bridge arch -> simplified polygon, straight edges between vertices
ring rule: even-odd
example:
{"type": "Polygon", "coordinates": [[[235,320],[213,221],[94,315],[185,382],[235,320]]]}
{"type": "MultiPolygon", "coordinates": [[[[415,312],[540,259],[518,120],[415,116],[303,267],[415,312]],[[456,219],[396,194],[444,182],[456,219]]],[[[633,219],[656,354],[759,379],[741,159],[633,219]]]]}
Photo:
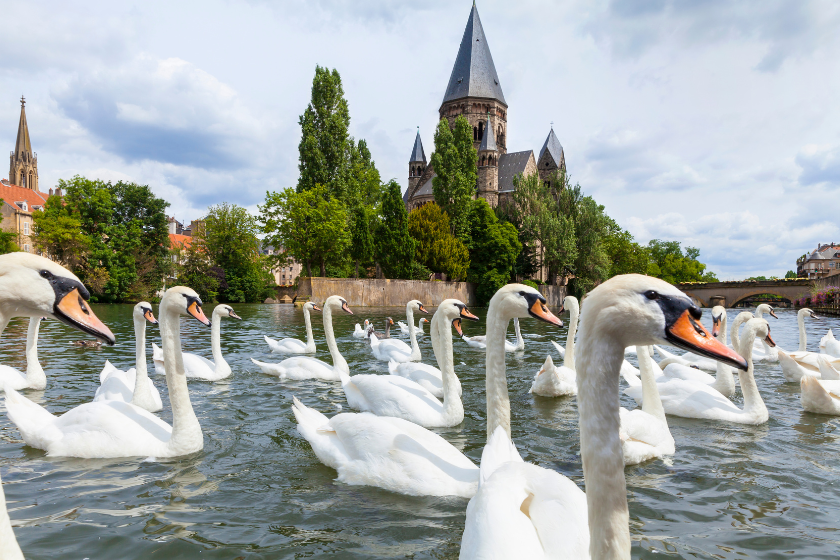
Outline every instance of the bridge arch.
{"type": "Polygon", "coordinates": [[[693,294],[691,291],[685,291],[684,289],[684,293],[692,299],[694,303],[700,307],[704,307],[702,308],[708,307],[707,302],[693,294]]]}
{"type": "Polygon", "coordinates": [[[790,302],[792,300],[790,296],[778,290],[766,289],[759,289],[748,291],[745,293],[739,295],[735,301],[727,301],[725,306],[732,308],[736,307],[741,302],[754,296],[766,294],[776,296],[790,302]]]}

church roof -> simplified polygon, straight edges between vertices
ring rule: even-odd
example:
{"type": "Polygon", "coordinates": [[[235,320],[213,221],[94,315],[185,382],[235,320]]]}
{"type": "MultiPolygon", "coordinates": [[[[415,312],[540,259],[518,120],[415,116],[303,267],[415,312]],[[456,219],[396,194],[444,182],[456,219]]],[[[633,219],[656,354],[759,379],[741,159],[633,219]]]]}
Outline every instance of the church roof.
{"type": "Polygon", "coordinates": [[[418,130],[413,149],[410,157],[409,162],[416,162],[421,161],[426,163],[426,157],[424,152],[420,135],[418,130]]]}
{"type": "Polygon", "coordinates": [[[494,137],[493,129],[488,114],[486,125],[484,129],[481,143],[478,151],[496,151],[497,149],[494,137]]]}
{"type": "Polygon", "coordinates": [[[414,195],[415,197],[426,196],[433,196],[433,178],[436,177],[436,173],[433,173],[425,183],[416,191],[414,195]]]}
{"type": "Polygon", "coordinates": [[[502,154],[499,158],[498,171],[498,188],[499,192],[510,192],[514,191],[513,178],[519,174],[524,174],[529,160],[533,153],[532,149],[525,151],[502,154]]]}
{"type": "Polygon", "coordinates": [[[15,149],[15,155],[19,156],[23,153],[32,153],[30,138],[25,113],[25,101],[23,97],[21,99],[21,111],[18,131],[15,149]]]}
{"type": "Polygon", "coordinates": [[[25,201],[29,209],[28,211],[32,213],[34,205],[44,206],[49,195],[32,189],[12,184],[4,180],[0,185],[0,198],[8,205],[20,210],[16,203],[25,201]]]}
{"type": "Polygon", "coordinates": [[[561,163],[563,154],[563,148],[555,134],[552,127],[548,135],[542,148],[539,153],[538,160],[542,159],[543,155],[547,149],[552,159],[555,166],[559,167],[561,163]]]}
{"type": "Polygon", "coordinates": [[[477,97],[494,99],[499,101],[507,106],[502,91],[494,64],[478,13],[475,5],[473,5],[444,97],[443,102],[469,97],[477,97]]]}

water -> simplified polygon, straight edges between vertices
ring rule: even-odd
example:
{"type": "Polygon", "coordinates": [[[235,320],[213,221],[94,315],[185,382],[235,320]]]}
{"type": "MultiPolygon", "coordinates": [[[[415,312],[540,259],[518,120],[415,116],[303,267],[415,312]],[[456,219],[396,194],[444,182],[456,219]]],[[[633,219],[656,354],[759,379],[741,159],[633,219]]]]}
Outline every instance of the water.
{"type": "MultiPolygon", "coordinates": [[[[192,400],[204,432],[205,450],[190,457],[165,461],[55,459],[25,445],[5,414],[0,415],[0,470],[16,535],[28,559],[218,559],[318,558],[457,558],[468,500],[456,498],[419,498],[333,482],[337,473],[321,464],[295,429],[291,405],[293,395],[328,415],[348,408],[339,384],[314,381],[281,383],[260,373],[248,358],[279,362],[280,356],[269,354],[261,335],[305,337],[302,312],[283,305],[235,305],[243,321],[226,320],[222,329],[222,349],[234,371],[224,383],[190,382],[192,400]]],[[[840,419],[802,412],[798,385],[785,383],[778,365],[757,365],[755,376],[770,413],[769,423],[756,427],[668,417],[678,450],[669,466],[658,460],[626,469],[634,557],[715,558],[780,557],[836,558],[840,552],[840,429],[840,419]]],[[[560,472],[583,486],[575,400],[532,397],[527,389],[551,347],[550,337],[564,341],[566,330],[529,319],[521,323],[527,350],[507,356],[513,436],[525,460],[560,472]]],[[[51,320],[42,324],[39,354],[49,379],[46,391],[25,393],[57,414],[92,399],[105,358],[121,368],[133,365],[134,347],[130,306],[95,306],[96,312],[116,333],[119,345],[101,350],[80,349],[68,343],[85,336],[51,320]]],[[[485,435],[484,373],[483,354],[455,340],[455,368],[462,381],[466,415],[463,425],[439,432],[478,464],[485,435]]],[[[364,318],[399,317],[401,310],[356,308],[357,316],[334,315],[338,344],[354,373],[387,373],[387,365],[374,359],[366,343],[351,337],[354,323],[364,318]]],[[[0,359],[22,368],[26,322],[15,319],[0,342],[0,359]]],[[[798,335],[794,311],[778,310],[779,320],[770,319],[773,338],[785,349],[797,349],[798,335]]],[[[209,357],[209,329],[183,319],[184,348],[209,357]]],[[[840,318],[806,322],[811,350],[830,326],[840,333],[840,318]]],[[[318,313],[313,320],[319,358],[329,359],[318,313]]],[[[152,374],[167,407],[160,417],[171,422],[163,377],[152,374]]],[[[419,340],[425,362],[434,363],[428,334],[419,340]]],[[[483,333],[483,323],[466,323],[466,334],[483,333]]],[[[156,326],[148,327],[148,343],[161,341],[156,326]]],[[[623,406],[634,407],[629,398],[623,396],[623,406]]],[[[483,318],[487,310],[474,310],[483,318]]],[[[707,309],[703,321],[711,323],[707,309]]]]}

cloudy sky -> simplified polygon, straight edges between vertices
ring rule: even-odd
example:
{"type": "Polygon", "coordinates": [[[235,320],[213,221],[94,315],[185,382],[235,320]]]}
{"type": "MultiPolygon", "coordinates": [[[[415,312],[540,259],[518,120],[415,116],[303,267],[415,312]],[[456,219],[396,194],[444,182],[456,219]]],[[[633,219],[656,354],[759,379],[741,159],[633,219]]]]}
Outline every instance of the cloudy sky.
{"type": "MultiPolygon", "coordinates": [[[[840,241],[840,71],[840,4],[832,0],[711,0],[533,1],[479,0],[478,7],[509,109],[508,146],[513,151],[540,148],[553,120],[572,177],[643,243],[652,238],[675,239],[701,249],[701,259],[723,279],[784,272],[795,267],[795,259],[819,242],[840,241]]],[[[111,180],[128,179],[149,185],[172,204],[171,213],[183,220],[199,217],[208,205],[228,200],[256,210],[266,191],[294,186],[297,176],[298,117],[307,105],[315,64],[340,70],[351,111],[351,135],[367,139],[382,175],[406,184],[407,163],[417,125],[429,155],[437,114],[470,10],[470,1],[271,0],[131,3],[61,1],[6,3],[0,43],[0,139],[13,151],[21,93],[27,97],[27,113],[43,189],[75,174],[111,180]]]]}

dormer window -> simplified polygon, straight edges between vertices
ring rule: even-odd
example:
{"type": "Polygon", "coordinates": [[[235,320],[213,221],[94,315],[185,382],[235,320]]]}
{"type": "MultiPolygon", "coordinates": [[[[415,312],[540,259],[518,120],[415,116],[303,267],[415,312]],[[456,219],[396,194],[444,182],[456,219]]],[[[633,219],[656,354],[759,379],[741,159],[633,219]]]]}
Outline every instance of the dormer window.
{"type": "Polygon", "coordinates": [[[28,206],[26,201],[16,201],[15,203],[20,209],[24,211],[28,211],[28,206]]]}

